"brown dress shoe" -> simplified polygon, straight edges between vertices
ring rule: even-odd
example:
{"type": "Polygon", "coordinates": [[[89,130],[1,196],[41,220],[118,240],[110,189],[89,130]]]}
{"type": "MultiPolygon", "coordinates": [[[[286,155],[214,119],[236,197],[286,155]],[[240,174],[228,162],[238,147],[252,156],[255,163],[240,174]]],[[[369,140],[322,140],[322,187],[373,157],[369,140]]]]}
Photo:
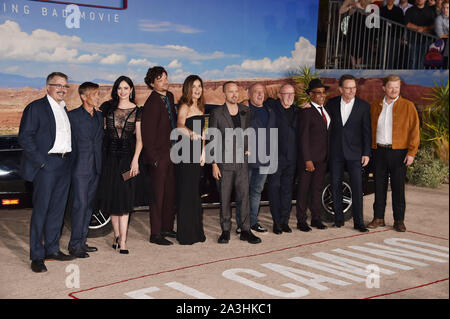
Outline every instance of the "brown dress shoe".
{"type": "Polygon", "coordinates": [[[373,229],[379,227],[383,227],[385,226],[385,222],[384,219],[378,218],[374,218],[367,226],[367,228],[369,228],[373,229]]]}
{"type": "Polygon", "coordinates": [[[393,226],[396,231],[401,232],[405,232],[406,230],[406,228],[403,221],[394,221],[394,226],[393,226]]]}

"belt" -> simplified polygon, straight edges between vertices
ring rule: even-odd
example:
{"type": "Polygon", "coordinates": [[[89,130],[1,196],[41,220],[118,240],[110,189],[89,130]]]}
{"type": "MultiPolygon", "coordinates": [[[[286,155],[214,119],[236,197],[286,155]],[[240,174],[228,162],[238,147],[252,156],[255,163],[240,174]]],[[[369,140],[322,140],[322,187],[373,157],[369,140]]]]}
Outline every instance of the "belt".
{"type": "Polygon", "coordinates": [[[392,144],[381,144],[377,143],[377,147],[382,148],[388,149],[392,149],[392,144]]]}
{"type": "Polygon", "coordinates": [[[67,152],[63,153],[50,153],[49,155],[55,156],[57,157],[64,158],[71,154],[71,152],[67,152]]]}

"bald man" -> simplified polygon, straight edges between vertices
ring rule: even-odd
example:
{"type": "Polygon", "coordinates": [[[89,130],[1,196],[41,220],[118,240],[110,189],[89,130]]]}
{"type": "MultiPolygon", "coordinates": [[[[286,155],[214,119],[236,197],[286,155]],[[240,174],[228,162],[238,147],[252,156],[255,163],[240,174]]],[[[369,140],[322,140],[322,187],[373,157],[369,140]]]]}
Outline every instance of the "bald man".
{"type": "Polygon", "coordinates": [[[290,233],[292,231],[288,225],[290,216],[293,186],[296,168],[298,136],[297,138],[299,109],[294,103],[295,95],[295,90],[293,86],[289,84],[283,84],[280,89],[277,100],[269,99],[265,102],[273,111],[275,115],[276,121],[275,125],[278,130],[278,167],[276,172],[269,177],[269,195],[270,209],[273,220],[273,233],[278,234],[285,232],[290,233]]]}
{"type": "MultiPolygon", "coordinates": [[[[261,196],[269,171],[270,162],[264,162],[259,157],[259,143],[264,143],[261,139],[266,138],[266,149],[265,154],[269,157],[270,147],[270,129],[275,128],[276,124],[275,114],[270,108],[263,104],[265,97],[265,87],[260,83],[254,83],[248,88],[250,116],[250,127],[254,129],[256,134],[255,147],[254,149],[255,161],[249,161],[248,167],[249,175],[249,189],[250,211],[250,223],[252,231],[261,232],[267,232],[267,229],[260,225],[258,218],[261,196]]],[[[236,211],[236,221],[238,225],[237,234],[241,232],[239,214],[239,209],[237,206],[236,211]]]]}

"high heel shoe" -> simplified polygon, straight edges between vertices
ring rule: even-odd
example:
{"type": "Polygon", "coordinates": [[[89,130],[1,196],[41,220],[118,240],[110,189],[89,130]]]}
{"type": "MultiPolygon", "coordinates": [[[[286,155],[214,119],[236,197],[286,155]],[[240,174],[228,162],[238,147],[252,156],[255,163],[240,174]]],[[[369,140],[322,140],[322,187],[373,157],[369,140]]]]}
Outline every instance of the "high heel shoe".
{"type": "Polygon", "coordinates": [[[112,245],[112,247],[113,249],[117,251],[119,248],[120,250],[119,237],[118,235],[117,238],[116,236],[114,241],[116,242],[112,245]]]}
{"type": "Polygon", "coordinates": [[[120,249],[119,252],[121,254],[129,254],[129,250],[127,249],[123,249],[125,250],[120,249]]]}

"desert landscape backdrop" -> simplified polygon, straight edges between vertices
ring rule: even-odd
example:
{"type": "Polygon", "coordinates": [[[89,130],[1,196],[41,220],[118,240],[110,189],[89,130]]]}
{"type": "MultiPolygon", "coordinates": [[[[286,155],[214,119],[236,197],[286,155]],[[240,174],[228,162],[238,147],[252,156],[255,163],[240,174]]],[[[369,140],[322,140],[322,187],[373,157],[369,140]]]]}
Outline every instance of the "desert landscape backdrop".
{"type": "MultiPolygon", "coordinates": [[[[0,135],[17,134],[23,110],[32,101],[42,97],[46,94],[45,88],[40,90],[27,87],[17,89],[0,88],[0,135]]],[[[265,85],[268,97],[276,98],[279,87],[284,83],[288,82],[294,84],[298,92],[303,91],[303,87],[294,83],[292,79],[288,78],[282,78],[280,79],[259,79],[237,80],[240,90],[241,101],[246,104],[248,99],[248,95],[247,91],[250,85],[256,82],[259,82],[265,85]]],[[[367,79],[359,79],[357,96],[371,103],[383,97],[382,82],[382,78],[369,78],[367,79]]],[[[402,96],[413,101],[420,110],[429,103],[426,98],[432,91],[432,87],[428,87],[417,85],[409,85],[405,83],[402,87],[402,96]]],[[[224,81],[204,81],[205,99],[207,104],[223,104],[225,100],[222,91],[224,81]]],[[[81,101],[78,94],[78,84],[71,84],[66,97],[66,103],[69,110],[73,109],[81,105],[81,101]]],[[[139,106],[144,104],[151,91],[145,84],[140,84],[135,86],[136,94],[136,101],[139,106]]],[[[330,87],[328,94],[328,98],[339,95],[338,86],[338,80],[333,78],[323,78],[323,83],[330,87]]],[[[110,99],[112,84],[100,84],[100,92],[101,102],[110,99]]],[[[175,83],[170,85],[169,90],[174,94],[176,102],[180,98],[182,90],[182,84],[175,83]]]]}

